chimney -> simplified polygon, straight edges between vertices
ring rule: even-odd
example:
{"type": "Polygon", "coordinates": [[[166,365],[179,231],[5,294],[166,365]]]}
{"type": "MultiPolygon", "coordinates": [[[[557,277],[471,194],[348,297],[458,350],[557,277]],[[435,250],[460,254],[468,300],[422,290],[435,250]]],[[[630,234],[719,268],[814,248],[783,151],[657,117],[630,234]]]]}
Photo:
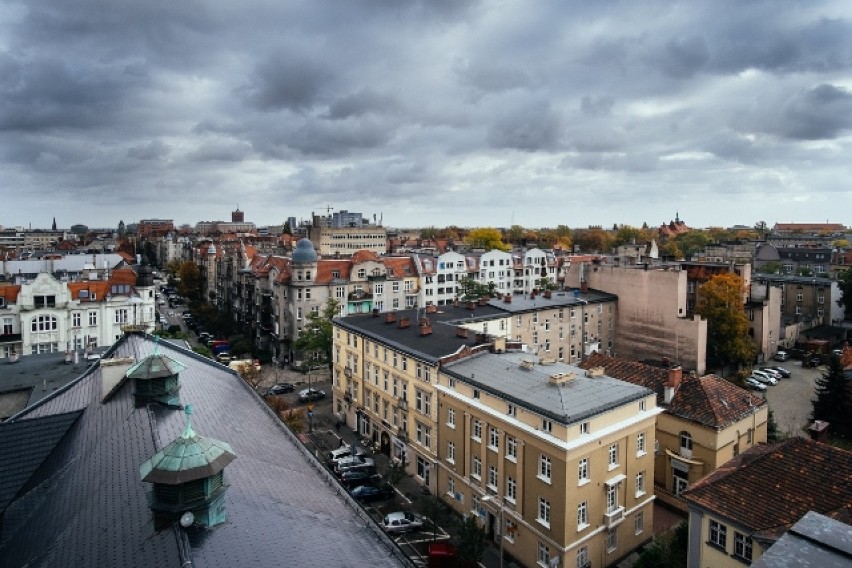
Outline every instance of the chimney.
{"type": "Polygon", "coordinates": [[[667,404],[671,403],[675,392],[675,388],[667,385],[664,388],[664,403],[667,404]]]}
{"type": "Polygon", "coordinates": [[[504,353],[506,349],[506,341],[505,337],[497,337],[494,341],[493,349],[495,353],[504,353]]]}
{"type": "Polygon", "coordinates": [[[481,296],[478,301],[478,305],[483,306],[487,305],[489,300],[489,296],[481,296]]]}
{"type": "Polygon", "coordinates": [[[507,304],[512,302],[512,298],[510,294],[506,294],[503,298],[504,303],[508,303],[507,304]]]}
{"type": "Polygon", "coordinates": [[[683,380],[683,376],[682,367],[678,366],[677,367],[669,368],[668,371],[668,378],[666,384],[667,386],[671,386],[672,388],[677,389],[683,380]]]}
{"type": "Polygon", "coordinates": [[[823,443],[827,442],[827,438],[829,423],[825,421],[816,420],[808,429],[809,433],[812,440],[823,443]]]}
{"type": "Polygon", "coordinates": [[[392,323],[396,322],[396,313],[394,312],[387,312],[385,317],[386,321],[386,323],[392,323]]]}
{"type": "Polygon", "coordinates": [[[470,310],[474,310],[475,308],[475,302],[471,301],[468,301],[466,304],[466,308],[470,310]]]}
{"type": "Polygon", "coordinates": [[[419,321],[419,332],[421,336],[431,335],[432,329],[431,324],[429,319],[425,317],[421,317],[419,321]]]}
{"type": "Polygon", "coordinates": [[[605,367],[601,366],[591,368],[586,371],[586,376],[590,378],[598,378],[604,376],[605,372],[605,367]]]}
{"type": "Polygon", "coordinates": [[[565,373],[562,372],[549,375],[549,383],[557,386],[562,385],[574,380],[577,376],[576,373],[565,373]]]}
{"type": "Polygon", "coordinates": [[[589,292],[588,283],[584,281],[583,280],[580,284],[580,289],[581,293],[586,294],[589,292]]]}
{"type": "Polygon", "coordinates": [[[437,311],[437,306],[433,304],[430,304],[425,307],[425,313],[436,313],[437,311]]]}
{"type": "Polygon", "coordinates": [[[457,336],[463,338],[467,338],[468,336],[468,329],[463,327],[457,327],[457,336]]]}
{"type": "Polygon", "coordinates": [[[400,317],[399,319],[398,326],[400,329],[409,327],[410,323],[410,319],[407,317],[400,317]]]}
{"type": "Polygon", "coordinates": [[[372,313],[373,317],[378,317],[379,315],[379,309],[377,308],[373,308],[372,313]]]}

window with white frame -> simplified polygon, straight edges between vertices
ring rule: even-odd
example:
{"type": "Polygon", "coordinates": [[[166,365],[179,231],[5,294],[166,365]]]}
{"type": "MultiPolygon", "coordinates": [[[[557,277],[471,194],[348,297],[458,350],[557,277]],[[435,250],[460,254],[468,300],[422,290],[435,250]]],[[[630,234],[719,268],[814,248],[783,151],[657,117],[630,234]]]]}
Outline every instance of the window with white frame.
{"type": "Polygon", "coordinates": [[[498,451],[499,447],[499,433],[497,429],[493,427],[489,427],[489,439],[488,448],[494,451],[498,451]]]}
{"type": "Polygon", "coordinates": [[[615,551],[617,547],[617,529],[612,527],[607,533],[606,542],[607,552],[611,553],[615,551]]]}
{"type": "Polygon", "coordinates": [[[517,461],[517,440],[512,436],[506,436],[506,457],[512,461],[517,461]]]}
{"type": "Polygon", "coordinates": [[[589,421],[585,421],[580,424],[580,434],[589,434],[590,430],[590,423],[589,421]]]}
{"type": "Polygon", "coordinates": [[[637,434],[636,447],[637,456],[643,456],[646,452],[646,438],[644,432],[637,434]]]}
{"type": "Polygon", "coordinates": [[[636,497],[638,497],[645,494],[645,471],[641,471],[636,474],[635,481],[635,485],[636,497]]]}
{"type": "Polygon", "coordinates": [[[481,459],[477,456],[472,456],[472,476],[478,480],[481,479],[482,468],[481,459]]]}
{"type": "Polygon", "coordinates": [[[549,501],[542,497],[539,497],[538,504],[538,515],[536,520],[541,524],[549,528],[550,524],[551,505],[549,501]]]}
{"type": "Polygon", "coordinates": [[[455,446],[454,442],[450,441],[451,442],[448,442],[447,450],[447,454],[446,458],[448,462],[453,463],[455,463],[455,446]]]}
{"type": "Polygon", "coordinates": [[[589,560],[588,546],[583,546],[578,549],[577,554],[576,564],[576,568],[588,568],[591,564],[589,560]]]}
{"type": "Polygon", "coordinates": [[[638,511],[635,516],[634,525],[634,532],[638,535],[644,531],[644,511],[638,511]]]}
{"type": "Polygon", "coordinates": [[[606,508],[607,513],[612,513],[618,509],[617,488],[617,484],[612,485],[607,485],[606,494],[606,508]]]}
{"type": "Polygon", "coordinates": [[[752,554],[753,550],[752,539],[746,535],[735,531],[734,556],[740,559],[750,563],[752,559],[752,554]]]}
{"type": "Polygon", "coordinates": [[[726,550],[727,538],[727,527],[724,525],[714,520],[710,520],[709,525],[709,543],[726,550]]]}
{"type": "Polygon", "coordinates": [[[589,471],[589,458],[581,458],[578,463],[578,481],[580,485],[590,482],[589,471]]]}
{"type": "Polygon", "coordinates": [[[447,493],[452,496],[454,497],[455,495],[455,481],[454,477],[450,476],[448,477],[447,486],[447,493]]]}
{"type": "Polygon", "coordinates": [[[488,479],[488,484],[487,484],[489,488],[496,492],[498,485],[498,471],[496,466],[492,465],[489,466],[488,479]]]}
{"type": "Polygon", "coordinates": [[[417,421],[415,421],[416,427],[416,438],[417,442],[426,447],[430,447],[431,437],[431,428],[428,426],[417,421]]]}
{"type": "Polygon", "coordinates": [[[481,441],[482,431],[482,422],[478,419],[474,418],[472,421],[472,438],[477,441],[481,441]]]}
{"type": "Polygon", "coordinates": [[[538,548],[537,563],[541,566],[546,568],[550,568],[550,558],[549,549],[544,543],[540,542],[538,544],[538,548]]]}
{"type": "Polygon", "coordinates": [[[589,526],[588,517],[588,501],[584,501],[578,504],[577,513],[577,517],[578,531],[582,530],[589,526]]]}
{"type": "Polygon", "coordinates": [[[550,457],[540,454],[539,459],[539,471],[538,478],[549,483],[551,481],[552,467],[552,461],[550,457]]]}
{"type": "Polygon", "coordinates": [[[76,328],[81,327],[81,323],[82,319],[81,314],[80,312],[73,312],[72,315],[72,327],[76,328]]]}
{"type": "Polygon", "coordinates": [[[551,434],[553,425],[551,420],[542,418],[542,430],[551,434]]]}
{"type": "Polygon", "coordinates": [[[516,480],[512,477],[506,477],[506,494],[505,496],[506,500],[514,504],[516,500],[516,490],[517,492],[516,480]]]}
{"type": "Polygon", "coordinates": [[[516,417],[517,415],[517,410],[516,406],[510,403],[508,403],[507,408],[507,414],[510,416],[516,417]]]}
{"type": "Polygon", "coordinates": [[[451,428],[455,428],[455,409],[452,408],[448,408],[447,415],[447,425],[451,428]]]}
{"type": "Polygon", "coordinates": [[[611,444],[609,447],[608,457],[609,470],[613,469],[618,466],[618,444],[611,444]]]}

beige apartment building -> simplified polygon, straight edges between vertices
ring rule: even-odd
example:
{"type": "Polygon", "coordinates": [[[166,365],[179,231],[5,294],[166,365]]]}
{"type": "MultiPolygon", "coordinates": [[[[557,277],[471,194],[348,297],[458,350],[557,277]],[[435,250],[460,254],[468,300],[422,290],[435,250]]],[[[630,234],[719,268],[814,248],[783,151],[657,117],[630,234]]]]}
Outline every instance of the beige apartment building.
{"type": "Polygon", "coordinates": [[[652,390],[604,376],[602,369],[584,371],[574,366],[550,362],[510,348],[505,354],[499,341],[494,352],[463,353],[461,357],[442,366],[436,382],[437,435],[432,443],[438,454],[436,467],[438,494],[458,512],[479,517],[488,536],[501,546],[507,555],[523,566],[595,567],[612,565],[651,537],[653,518],[654,424],[659,411],[652,390]]]}

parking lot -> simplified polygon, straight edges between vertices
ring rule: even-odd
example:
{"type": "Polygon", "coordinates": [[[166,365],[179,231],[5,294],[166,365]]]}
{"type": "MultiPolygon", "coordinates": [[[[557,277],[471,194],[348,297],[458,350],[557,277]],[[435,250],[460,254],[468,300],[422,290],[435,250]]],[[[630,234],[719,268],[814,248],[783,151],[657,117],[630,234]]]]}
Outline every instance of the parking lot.
{"type": "Polygon", "coordinates": [[[792,359],[782,363],[773,362],[768,365],[777,365],[788,369],[791,373],[791,377],[780,379],[777,385],[770,386],[764,391],[764,395],[774,416],[779,432],[790,435],[807,436],[806,428],[809,423],[812,407],[811,402],[814,396],[815,382],[825,371],[825,366],[814,368],[803,368],[801,361],[792,359]]]}

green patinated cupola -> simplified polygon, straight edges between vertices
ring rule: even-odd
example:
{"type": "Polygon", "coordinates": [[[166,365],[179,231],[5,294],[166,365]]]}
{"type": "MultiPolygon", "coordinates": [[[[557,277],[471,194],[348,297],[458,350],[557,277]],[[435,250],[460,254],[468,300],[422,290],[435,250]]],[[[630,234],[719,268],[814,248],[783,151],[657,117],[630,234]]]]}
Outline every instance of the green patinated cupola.
{"type": "Polygon", "coordinates": [[[229,444],[213,439],[199,436],[192,430],[190,418],[192,408],[187,404],[185,411],[187,416],[186,425],[182,435],[140,466],[141,481],[152,483],[153,487],[150,496],[150,507],[154,514],[155,526],[157,530],[170,526],[179,521],[185,526],[189,524],[212,527],[226,520],[224,468],[236,457],[229,444]]]}
{"type": "Polygon", "coordinates": [[[133,380],[133,392],[134,402],[137,407],[143,406],[151,402],[158,402],[167,406],[180,406],[178,392],[180,388],[179,379],[179,374],[186,366],[160,353],[158,344],[153,353],[130,368],[126,373],[127,378],[133,380]]]}

